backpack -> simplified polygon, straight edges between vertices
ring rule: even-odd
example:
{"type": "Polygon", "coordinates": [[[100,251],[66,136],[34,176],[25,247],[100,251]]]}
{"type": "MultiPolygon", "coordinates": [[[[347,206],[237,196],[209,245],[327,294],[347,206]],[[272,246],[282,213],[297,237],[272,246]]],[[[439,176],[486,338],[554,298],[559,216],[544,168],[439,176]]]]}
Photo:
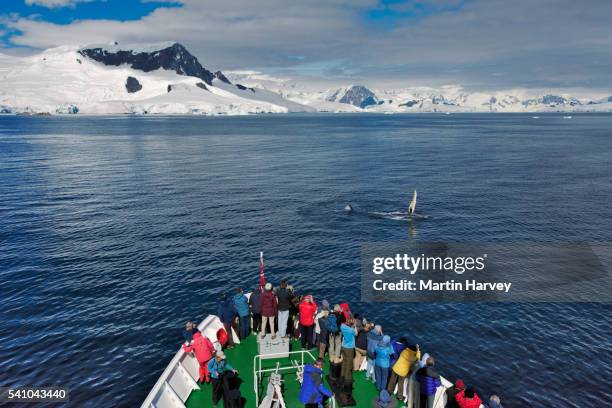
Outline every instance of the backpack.
{"type": "Polygon", "coordinates": [[[328,332],[332,334],[336,334],[338,331],[337,320],[335,315],[331,313],[328,317],[326,323],[325,321],[325,326],[328,332]]]}
{"type": "Polygon", "coordinates": [[[232,389],[227,392],[227,406],[225,400],[224,403],[224,407],[231,408],[240,408],[243,406],[242,401],[242,397],[239,389],[232,389]]]}
{"type": "Polygon", "coordinates": [[[234,373],[230,371],[225,373],[223,381],[224,384],[223,406],[227,408],[242,408],[242,397],[239,388],[241,380],[234,373]]]}

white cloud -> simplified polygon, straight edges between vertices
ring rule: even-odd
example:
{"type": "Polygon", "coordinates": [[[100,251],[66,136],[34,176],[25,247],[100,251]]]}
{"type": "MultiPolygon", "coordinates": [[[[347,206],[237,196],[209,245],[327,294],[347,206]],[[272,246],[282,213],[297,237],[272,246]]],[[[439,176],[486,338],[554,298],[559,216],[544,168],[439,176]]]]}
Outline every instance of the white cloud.
{"type": "MultiPolygon", "coordinates": [[[[607,0],[591,1],[588,7],[572,0],[512,1],[476,0],[466,3],[460,10],[450,9],[422,19],[397,20],[393,27],[384,28],[367,22],[365,11],[378,7],[378,0],[315,0],[307,2],[287,2],[283,0],[238,0],[230,2],[187,0],[182,8],[159,8],[137,21],[79,20],[67,25],[58,25],[36,19],[20,18],[7,24],[19,33],[10,39],[17,45],[45,48],[68,43],[141,42],[179,41],[197,56],[205,66],[214,69],[255,69],[280,73],[324,76],[342,79],[350,76],[355,81],[363,80],[370,84],[386,81],[434,85],[458,83],[473,87],[603,87],[612,88],[611,66],[612,10],[607,0]],[[502,72],[503,76],[490,75],[502,72]]],[[[456,5],[456,0],[449,0],[451,5],[456,5]]]]}

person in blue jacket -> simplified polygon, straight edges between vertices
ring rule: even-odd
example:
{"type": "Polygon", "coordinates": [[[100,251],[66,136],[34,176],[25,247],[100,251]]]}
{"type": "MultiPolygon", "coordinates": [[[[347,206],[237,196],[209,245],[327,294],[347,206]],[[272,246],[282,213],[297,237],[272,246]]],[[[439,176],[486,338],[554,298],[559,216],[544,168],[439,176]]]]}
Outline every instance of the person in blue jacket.
{"type": "Polygon", "coordinates": [[[382,328],[380,325],[375,325],[373,329],[368,333],[367,340],[367,349],[366,354],[367,362],[366,375],[366,379],[370,380],[375,381],[375,362],[376,354],[375,352],[376,348],[382,340],[383,337],[382,328]]]}
{"type": "Polygon", "coordinates": [[[343,336],[341,351],[342,360],[341,371],[341,378],[343,378],[345,382],[348,380],[352,380],[353,362],[355,354],[355,338],[357,334],[357,330],[355,327],[355,320],[351,316],[346,323],[342,323],[340,329],[343,336]]]}
{"type": "Polygon", "coordinates": [[[240,339],[244,339],[248,336],[250,329],[250,309],[247,297],[243,293],[242,287],[236,288],[236,293],[232,299],[233,304],[236,311],[239,317],[240,326],[239,335],[240,339]]]}
{"type": "Polygon", "coordinates": [[[238,375],[238,371],[234,369],[226,359],[226,357],[223,351],[217,351],[214,358],[211,359],[208,363],[208,370],[210,374],[212,386],[212,397],[213,407],[217,408],[219,402],[224,396],[225,387],[224,386],[224,377],[226,372],[230,371],[238,375]]]}
{"type": "Polygon", "coordinates": [[[304,408],[318,408],[323,407],[323,397],[332,398],[332,393],[323,383],[322,375],[323,359],[318,358],[313,365],[305,365],[304,367],[302,384],[299,395],[299,401],[306,406],[304,408]]]}
{"type": "Polygon", "coordinates": [[[390,344],[390,336],[384,334],[383,338],[375,350],[375,380],[378,391],[381,391],[387,387],[390,367],[390,360],[394,350],[390,344]]]}
{"type": "Polygon", "coordinates": [[[229,299],[227,295],[224,294],[221,296],[221,300],[218,307],[218,315],[220,319],[224,326],[226,333],[227,331],[228,347],[233,350],[234,345],[232,333],[232,325],[236,316],[236,310],[234,305],[232,299],[229,299]]]}

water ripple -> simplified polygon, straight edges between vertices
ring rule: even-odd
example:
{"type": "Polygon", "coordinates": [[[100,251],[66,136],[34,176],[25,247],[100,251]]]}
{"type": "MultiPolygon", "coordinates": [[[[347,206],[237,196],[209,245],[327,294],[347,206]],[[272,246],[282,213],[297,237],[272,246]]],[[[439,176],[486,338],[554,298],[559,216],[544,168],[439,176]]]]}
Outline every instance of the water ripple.
{"type": "Polygon", "coordinates": [[[610,225],[612,117],[608,115],[578,115],[568,124],[545,114],[536,122],[519,115],[385,116],[373,115],[296,115],[288,116],[233,118],[46,118],[0,117],[0,383],[18,385],[66,384],[71,388],[71,407],[138,406],[181,342],[180,327],[186,319],[197,319],[214,310],[218,296],[236,286],[252,286],[257,280],[259,250],[265,250],[267,274],[275,280],[288,276],[298,289],[336,302],[343,296],[354,300],[353,308],[383,324],[389,333],[406,334],[436,356],[440,371],[451,379],[461,377],[485,395],[500,393],[506,406],[605,406],[610,402],[606,378],[612,378],[612,306],[597,304],[368,304],[359,303],[359,251],[361,242],[399,240],[508,242],[563,242],[610,242],[612,235],[610,225]],[[369,216],[370,212],[404,211],[414,188],[419,189],[419,213],[427,217],[411,223],[369,216]],[[351,202],[356,212],[349,216],[342,211],[351,202]]]}

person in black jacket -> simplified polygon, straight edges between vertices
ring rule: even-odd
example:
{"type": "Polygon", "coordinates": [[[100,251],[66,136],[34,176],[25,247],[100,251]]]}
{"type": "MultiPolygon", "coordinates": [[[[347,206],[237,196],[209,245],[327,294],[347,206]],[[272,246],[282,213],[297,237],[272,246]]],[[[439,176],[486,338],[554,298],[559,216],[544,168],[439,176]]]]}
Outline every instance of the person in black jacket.
{"type": "Polygon", "coordinates": [[[457,394],[465,389],[465,383],[460,379],[456,379],[454,386],[446,390],[447,400],[445,407],[448,408],[460,408],[456,401],[455,397],[457,394]]]}
{"type": "Polygon", "coordinates": [[[361,325],[358,325],[358,333],[355,340],[355,355],[353,365],[353,371],[359,371],[363,362],[366,357],[367,349],[367,336],[369,332],[373,325],[364,318],[361,323],[361,325]]]}
{"type": "Polygon", "coordinates": [[[287,326],[291,304],[291,292],[287,288],[287,282],[283,279],[280,284],[280,288],[276,291],[276,295],[278,300],[278,321],[279,335],[284,338],[288,337],[287,336],[287,326]]]}
{"type": "Polygon", "coordinates": [[[321,316],[318,320],[318,324],[320,329],[320,333],[318,337],[318,348],[319,352],[318,357],[322,359],[324,358],[326,350],[328,345],[329,333],[328,329],[327,324],[329,313],[329,305],[323,306],[324,308],[321,316]]]}
{"type": "Polygon", "coordinates": [[[253,322],[253,332],[257,335],[261,329],[262,316],[261,313],[261,287],[258,283],[255,287],[249,298],[249,305],[251,310],[253,322]]]}
{"type": "Polygon", "coordinates": [[[288,284],[287,289],[291,295],[289,314],[289,317],[287,325],[287,336],[290,337],[299,338],[300,334],[297,323],[298,319],[299,311],[299,305],[302,300],[303,296],[297,294],[293,286],[288,284]]]}
{"type": "Polygon", "coordinates": [[[232,301],[226,294],[222,294],[221,299],[218,306],[218,315],[222,323],[227,334],[227,340],[228,348],[232,349],[234,348],[234,344],[232,332],[234,321],[237,315],[236,310],[232,301]]]}

